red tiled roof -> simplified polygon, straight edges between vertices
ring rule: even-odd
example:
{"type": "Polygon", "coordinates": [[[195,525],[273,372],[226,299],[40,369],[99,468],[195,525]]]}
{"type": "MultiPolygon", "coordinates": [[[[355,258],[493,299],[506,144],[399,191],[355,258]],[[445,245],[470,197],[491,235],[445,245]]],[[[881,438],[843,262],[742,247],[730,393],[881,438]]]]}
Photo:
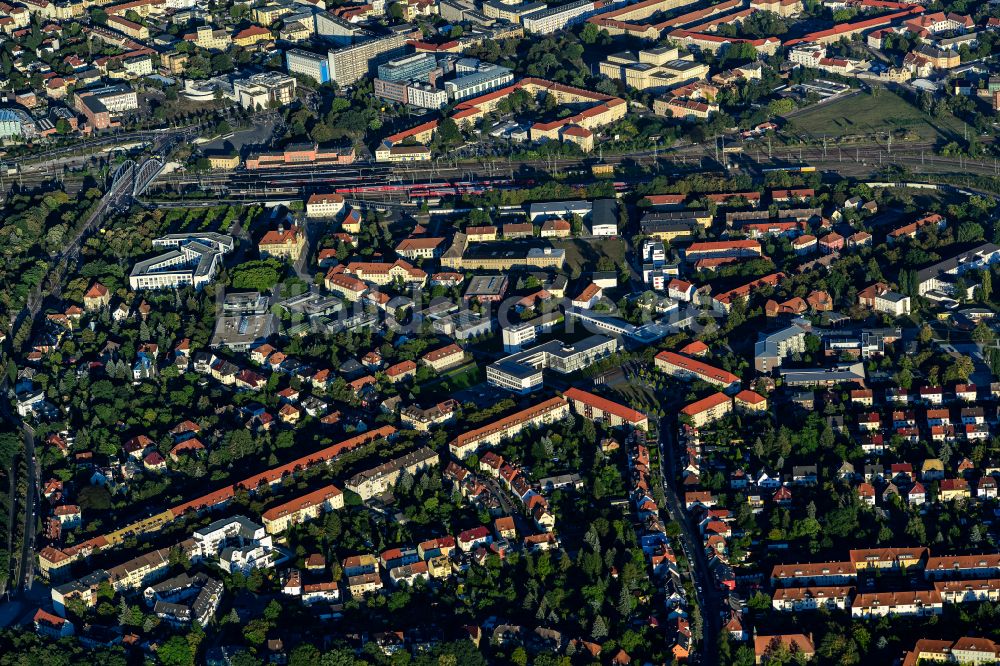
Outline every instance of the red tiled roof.
{"type": "Polygon", "coordinates": [[[663,362],[671,364],[700,376],[723,382],[730,384],[741,381],[739,377],[727,371],[715,367],[697,360],[669,351],[660,351],[655,358],[663,362]]]}
{"type": "Polygon", "coordinates": [[[460,447],[472,442],[477,441],[486,436],[505,429],[513,425],[527,421],[566,404],[566,399],[561,397],[554,397],[532,407],[515,413],[474,430],[461,434],[451,441],[451,445],[460,447]]]}
{"type": "Polygon", "coordinates": [[[271,521],[294,512],[300,511],[323,503],[331,498],[343,494],[340,489],[332,485],[329,485],[306,494],[284,503],[273,507],[269,509],[262,514],[262,518],[266,520],[271,521]]]}
{"type": "Polygon", "coordinates": [[[453,343],[439,349],[428,352],[421,358],[426,362],[433,362],[455,354],[464,353],[463,349],[456,344],[453,343]]]}
{"type": "Polygon", "coordinates": [[[754,391],[745,389],[736,394],[735,399],[744,402],[751,404],[758,404],[767,400],[765,397],[754,391]]]}
{"type": "Polygon", "coordinates": [[[344,197],[340,194],[330,193],[328,194],[311,194],[307,201],[307,204],[344,203],[344,197]]]}
{"type": "Polygon", "coordinates": [[[696,401],[684,407],[680,412],[687,416],[694,416],[720,405],[729,402],[730,398],[721,392],[719,392],[697,401],[696,401]]]}
{"type": "Polygon", "coordinates": [[[589,392],[574,387],[564,391],[564,396],[568,399],[575,402],[578,401],[618,417],[629,423],[637,423],[648,420],[646,415],[638,411],[589,392]]]}
{"type": "Polygon", "coordinates": [[[285,476],[334,459],[338,456],[380,438],[389,437],[397,431],[391,426],[383,426],[377,429],[360,434],[339,443],[272,469],[247,478],[229,487],[223,488],[203,496],[171,508],[171,512],[176,518],[182,515],[188,510],[200,510],[226,502],[235,495],[235,489],[253,490],[264,483],[273,483],[280,480],[285,476]]]}

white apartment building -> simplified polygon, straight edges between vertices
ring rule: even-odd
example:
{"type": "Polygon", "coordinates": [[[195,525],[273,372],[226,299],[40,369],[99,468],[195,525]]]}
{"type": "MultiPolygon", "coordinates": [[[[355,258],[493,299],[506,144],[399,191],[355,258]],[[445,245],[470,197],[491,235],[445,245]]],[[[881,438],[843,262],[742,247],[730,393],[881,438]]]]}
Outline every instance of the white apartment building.
{"type": "Polygon", "coordinates": [[[122,63],[124,71],[135,77],[153,74],[153,62],[151,57],[147,55],[125,59],[122,63]]]}
{"type": "Polygon", "coordinates": [[[439,455],[430,448],[423,447],[418,450],[387,462],[374,468],[360,472],[349,479],[346,485],[348,489],[357,494],[365,501],[390,489],[404,471],[412,475],[424,469],[435,466],[439,463],[439,455]]]}
{"type": "Polygon", "coordinates": [[[817,610],[821,608],[843,610],[849,607],[854,588],[850,586],[827,586],[825,587],[807,587],[777,588],[772,599],[772,606],[774,610],[781,612],[797,612],[807,610],[817,610]]]}
{"type": "Polygon", "coordinates": [[[894,317],[899,317],[910,313],[911,305],[910,297],[904,295],[894,291],[887,291],[881,294],[875,296],[874,307],[875,311],[888,314],[894,317]]]}
{"type": "Polygon", "coordinates": [[[306,203],[306,213],[308,218],[335,218],[342,212],[345,206],[344,198],[341,194],[331,193],[329,194],[314,194],[309,197],[306,203]]]}
{"type": "Polygon", "coordinates": [[[297,74],[309,77],[321,84],[331,81],[328,56],[321,55],[298,49],[289,49],[285,54],[287,71],[291,74],[297,74]]]}
{"type": "Polygon", "coordinates": [[[425,83],[411,83],[406,86],[407,104],[415,107],[431,109],[439,109],[448,104],[448,92],[425,83]]]}
{"type": "Polygon", "coordinates": [[[253,569],[259,569],[274,568],[274,563],[270,548],[257,543],[244,546],[226,547],[220,554],[220,563],[224,569],[231,573],[240,572],[247,576],[253,569]]]}
{"type": "Polygon", "coordinates": [[[232,44],[230,35],[225,29],[215,29],[210,26],[201,26],[196,29],[192,41],[201,48],[212,50],[219,50],[224,51],[232,44]]]}
{"type": "Polygon", "coordinates": [[[807,330],[801,326],[794,324],[788,327],[765,336],[755,344],[755,369],[760,372],[767,373],[775,368],[780,367],[784,359],[793,354],[805,352],[807,330]]]}
{"type": "Polygon", "coordinates": [[[195,531],[192,536],[194,543],[192,557],[214,557],[219,555],[223,549],[232,544],[239,544],[246,545],[254,543],[270,549],[272,545],[271,537],[267,533],[265,527],[256,523],[244,516],[236,516],[216,521],[205,527],[195,531]]]}
{"type": "Polygon", "coordinates": [[[662,241],[650,240],[645,240],[642,247],[642,261],[652,263],[658,267],[664,264],[667,257],[664,243],[662,241]]]}
{"type": "Polygon", "coordinates": [[[793,47],[788,53],[787,57],[790,62],[802,65],[811,68],[819,68],[821,60],[826,57],[826,47],[818,44],[807,43],[793,47]]]}
{"type": "MultiPolygon", "coordinates": [[[[590,0],[578,0],[566,4],[535,11],[521,17],[521,22],[525,31],[538,34],[549,34],[582,22],[596,12],[598,4],[590,0]]],[[[601,2],[602,9],[609,8],[601,2]]]]}
{"type": "Polygon", "coordinates": [[[245,109],[265,109],[272,105],[286,105],[294,101],[296,89],[296,82],[293,77],[276,72],[262,72],[241,80],[233,81],[234,94],[238,103],[245,109]]]}

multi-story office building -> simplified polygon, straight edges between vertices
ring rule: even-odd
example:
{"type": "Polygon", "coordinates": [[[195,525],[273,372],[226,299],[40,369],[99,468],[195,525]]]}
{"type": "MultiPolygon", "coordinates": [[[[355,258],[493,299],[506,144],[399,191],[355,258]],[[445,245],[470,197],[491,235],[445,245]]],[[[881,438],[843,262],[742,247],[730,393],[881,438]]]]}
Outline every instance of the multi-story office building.
{"type": "Polygon", "coordinates": [[[134,290],[141,289],[152,289],[177,288],[188,285],[201,289],[213,279],[222,263],[222,256],[233,249],[234,242],[231,236],[213,233],[201,234],[172,234],[152,241],[154,247],[167,248],[167,252],[152,258],[136,263],[129,277],[130,288],[134,290]]]}
{"type": "Polygon", "coordinates": [[[543,2],[532,2],[512,3],[501,0],[485,0],[482,4],[482,11],[484,15],[490,18],[506,20],[511,23],[519,24],[524,17],[530,16],[537,12],[544,10],[547,5],[543,2]]]}
{"type": "Polygon", "coordinates": [[[563,315],[557,311],[544,313],[530,320],[507,326],[502,328],[502,340],[505,352],[510,353],[518,352],[526,345],[534,342],[539,334],[551,332],[555,325],[564,319],[563,315]]]}
{"type": "Polygon", "coordinates": [[[415,107],[430,109],[439,109],[444,107],[448,102],[448,94],[445,90],[439,89],[428,83],[415,82],[406,86],[406,103],[415,107]]]}
{"type": "Polygon", "coordinates": [[[541,388],[543,381],[543,370],[550,369],[561,374],[568,374],[584,369],[617,351],[618,343],[616,339],[600,335],[593,335],[577,343],[569,345],[557,340],[551,341],[508,356],[492,364],[487,367],[487,380],[489,384],[520,394],[525,394],[541,388]]]}
{"type": "Polygon", "coordinates": [[[340,17],[324,12],[315,14],[315,28],[316,34],[328,43],[338,46],[345,46],[360,40],[369,38],[373,35],[363,28],[340,17]]]}
{"type": "Polygon", "coordinates": [[[450,99],[457,101],[478,96],[499,88],[513,81],[513,74],[510,69],[489,63],[480,63],[476,71],[467,74],[450,81],[446,81],[444,85],[450,99]]]}
{"type": "Polygon", "coordinates": [[[389,81],[379,78],[373,79],[373,93],[379,98],[404,104],[408,102],[408,86],[406,82],[399,82],[389,81]]]}
{"type": "Polygon", "coordinates": [[[126,85],[115,85],[98,88],[81,90],[76,93],[76,108],[87,117],[89,122],[94,129],[105,129],[111,125],[111,119],[138,108],[138,101],[136,92],[130,87],[126,85]]]}
{"type": "Polygon", "coordinates": [[[404,82],[414,79],[424,78],[431,72],[438,67],[437,57],[432,53],[417,53],[387,61],[377,67],[377,74],[379,79],[390,82],[404,82]]]}
{"type": "Polygon", "coordinates": [[[623,52],[610,55],[600,63],[600,72],[610,78],[620,80],[634,88],[653,91],[664,90],[689,82],[705,78],[709,70],[708,66],[695,61],[692,55],[681,56],[677,47],[659,46],[635,52],[623,52]]]}
{"type": "Polygon", "coordinates": [[[291,49],[286,52],[286,68],[290,74],[298,74],[310,77],[320,84],[331,81],[330,68],[328,56],[321,55],[298,49],[291,49]]]}
{"type": "Polygon", "coordinates": [[[377,73],[377,67],[391,59],[404,53],[406,49],[406,40],[413,36],[413,29],[408,26],[401,26],[389,35],[371,39],[328,52],[329,78],[342,86],[348,86],[367,76],[377,73]]]}

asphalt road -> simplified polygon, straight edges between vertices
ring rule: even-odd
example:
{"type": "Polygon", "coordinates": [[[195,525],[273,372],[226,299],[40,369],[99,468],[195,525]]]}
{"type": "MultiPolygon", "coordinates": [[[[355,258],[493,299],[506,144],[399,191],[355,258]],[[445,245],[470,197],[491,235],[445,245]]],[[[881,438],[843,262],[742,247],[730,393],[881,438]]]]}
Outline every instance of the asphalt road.
{"type": "Polygon", "coordinates": [[[673,417],[664,417],[659,424],[660,469],[669,516],[681,526],[680,538],[690,566],[702,619],[702,636],[697,654],[702,665],[713,666],[718,663],[718,637],[722,629],[721,621],[722,599],[710,573],[703,543],[688,516],[674,486],[676,478],[676,461],[679,454],[676,442],[677,423],[673,417]]]}

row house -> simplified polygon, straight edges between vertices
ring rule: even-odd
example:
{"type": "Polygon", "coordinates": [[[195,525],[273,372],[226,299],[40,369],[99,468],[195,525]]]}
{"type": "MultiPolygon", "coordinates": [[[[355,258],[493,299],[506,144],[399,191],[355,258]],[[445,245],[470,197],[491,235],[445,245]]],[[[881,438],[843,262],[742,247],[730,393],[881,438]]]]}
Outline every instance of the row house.
{"type": "Polygon", "coordinates": [[[714,385],[723,390],[730,389],[739,385],[741,379],[732,373],[712,366],[706,363],[668,351],[662,351],[655,356],[654,362],[656,368],[671,376],[683,379],[698,379],[714,385]]]}
{"type": "Polygon", "coordinates": [[[934,590],[941,595],[943,602],[956,604],[982,602],[986,601],[993,602],[1000,601],[1000,579],[994,578],[959,580],[938,580],[934,582],[934,590]]]}
{"type": "Polygon", "coordinates": [[[774,610],[781,612],[794,612],[823,609],[832,610],[845,610],[851,606],[851,599],[855,591],[855,587],[843,586],[831,586],[829,587],[808,587],[780,588],[775,590],[772,599],[772,606],[774,610]]]}
{"type": "Polygon", "coordinates": [[[850,551],[850,560],[855,566],[857,570],[877,569],[884,570],[905,571],[913,567],[921,568],[929,555],[929,550],[925,547],[916,547],[914,548],[890,548],[854,549],[850,551]]]}
{"type": "Polygon", "coordinates": [[[569,415],[569,403],[564,397],[554,397],[533,407],[517,412],[485,426],[470,431],[458,436],[449,443],[449,449],[456,458],[463,459],[477,452],[480,448],[493,446],[503,440],[516,436],[526,429],[558,421],[569,415]]]}
{"type": "Polygon", "coordinates": [[[851,615],[855,618],[864,618],[894,616],[925,616],[940,615],[943,611],[943,604],[942,595],[935,590],[909,590],[911,591],[863,593],[857,595],[851,607],[851,615]]]}
{"type": "Polygon", "coordinates": [[[904,654],[902,661],[902,666],[916,666],[927,663],[968,664],[988,664],[995,663],[1000,657],[1000,646],[987,638],[971,637],[964,637],[955,641],[945,640],[923,639],[918,640],[913,649],[904,654]]]}
{"type": "Polygon", "coordinates": [[[268,534],[279,534],[291,526],[314,519],[326,512],[343,508],[344,504],[343,492],[338,488],[332,485],[324,487],[267,510],[262,515],[262,521],[268,534]]]}
{"type": "Polygon", "coordinates": [[[775,565],[772,569],[770,581],[772,587],[816,586],[821,587],[853,585],[857,579],[857,570],[853,563],[849,561],[833,562],[790,564],[775,565]]]}
{"type": "Polygon", "coordinates": [[[990,578],[1000,575],[1000,553],[990,553],[992,554],[936,556],[929,557],[924,570],[924,577],[928,580],[939,580],[961,578],[990,578]]]}

